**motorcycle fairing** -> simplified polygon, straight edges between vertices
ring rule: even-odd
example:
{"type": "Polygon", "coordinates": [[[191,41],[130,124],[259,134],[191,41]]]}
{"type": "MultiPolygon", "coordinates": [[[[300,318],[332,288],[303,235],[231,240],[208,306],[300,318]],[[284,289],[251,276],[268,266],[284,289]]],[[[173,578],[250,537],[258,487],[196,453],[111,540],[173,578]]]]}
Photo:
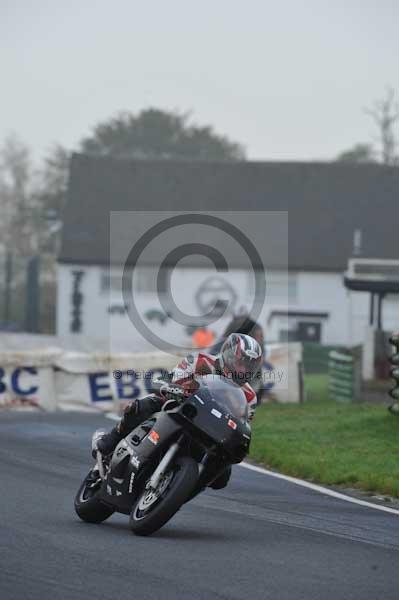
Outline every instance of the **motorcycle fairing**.
{"type": "Polygon", "coordinates": [[[117,508],[119,512],[126,514],[130,513],[133,500],[136,496],[141,482],[146,479],[146,475],[155,458],[159,456],[165,446],[170,446],[172,438],[181,430],[181,426],[165,412],[160,412],[153,415],[151,419],[139,425],[118,444],[112,456],[110,468],[102,484],[101,494],[103,501],[117,508]],[[156,432],[158,440],[156,444],[150,440],[151,432],[156,432]]]}

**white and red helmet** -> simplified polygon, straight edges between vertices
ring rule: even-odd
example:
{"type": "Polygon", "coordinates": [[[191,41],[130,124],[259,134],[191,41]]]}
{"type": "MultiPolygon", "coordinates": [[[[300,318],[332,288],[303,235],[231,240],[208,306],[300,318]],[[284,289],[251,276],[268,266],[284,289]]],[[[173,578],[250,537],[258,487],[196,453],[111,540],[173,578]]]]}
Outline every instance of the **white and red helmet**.
{"type": "Polygon", "coordinates": [[[219,360],[222,371],[225,376],[232,378],[233,381],[240,385],[250,381],[258,371],[261,365],[262,359],[262,349],[259,343],[255,339],[248,335],[236,333],[232,333],[227,338],[223,344],[220,353],[219,360]]]}

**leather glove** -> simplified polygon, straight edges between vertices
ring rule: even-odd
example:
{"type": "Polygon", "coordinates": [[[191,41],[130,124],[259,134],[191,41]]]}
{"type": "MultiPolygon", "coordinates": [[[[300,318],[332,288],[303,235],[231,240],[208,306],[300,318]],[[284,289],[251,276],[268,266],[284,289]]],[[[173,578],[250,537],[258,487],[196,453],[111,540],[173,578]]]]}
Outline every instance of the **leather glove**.
{"type": "Polygon", "coordinates": [[[173,399],[178,401],[184,399],[185,395],[185,391],[183,387],[177,384],[169,383],[164,383],[160,388],[160,392],[161,396],[167,400],[173,399]]]}

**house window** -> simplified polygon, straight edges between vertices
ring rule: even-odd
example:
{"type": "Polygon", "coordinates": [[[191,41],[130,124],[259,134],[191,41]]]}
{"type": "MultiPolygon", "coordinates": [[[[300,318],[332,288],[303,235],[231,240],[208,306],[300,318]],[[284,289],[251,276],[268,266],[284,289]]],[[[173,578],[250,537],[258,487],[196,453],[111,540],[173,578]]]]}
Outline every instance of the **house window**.
{"type": "MultiPolygon", "coordinates": [[[[134,270],[133,283],[135,292],[146,294],[157,294],[157,279],[159,270],[158,267],[139,267],[134,270]]],[[[105,269],[101,272],[100,285],[100,289],[101,293],[122,293],[122,280],[123,274],[122,270],[115,270],[105,269]]]]}

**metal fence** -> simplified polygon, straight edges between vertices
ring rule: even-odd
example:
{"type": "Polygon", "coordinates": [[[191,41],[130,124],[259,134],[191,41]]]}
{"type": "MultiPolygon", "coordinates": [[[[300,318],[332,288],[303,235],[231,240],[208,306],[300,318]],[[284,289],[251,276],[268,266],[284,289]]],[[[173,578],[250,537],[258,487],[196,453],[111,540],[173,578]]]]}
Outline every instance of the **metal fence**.
{"type": "Polygon", "coordinates": [[[330,399],[341,402],[352,402],[358,400],[360,396],[361,378],[361,362],[357,353],[352,354],[332,351],[329,354],[329,393],[330,399]]]}
{"type": "Polygon", "coordinates": [[[305,374],[327,374],[329,370],[329,353],[334,350],[339,351],[343,349],[342,346],[322,345],[318,343],[304,342],[303,345],[303,362],[305,374]]]}
{"type": "Polygon", "coordinates": [[[390,388],[389,394],[394,402],[389,408],[390,412],[394,414],[399,414],[399,333],[396,333],[391,336],[389,341],[394,348],[394,352],[390,360],[391,365],[390,374],[391,377],[394,381],[394,387],[390,388]]]}

